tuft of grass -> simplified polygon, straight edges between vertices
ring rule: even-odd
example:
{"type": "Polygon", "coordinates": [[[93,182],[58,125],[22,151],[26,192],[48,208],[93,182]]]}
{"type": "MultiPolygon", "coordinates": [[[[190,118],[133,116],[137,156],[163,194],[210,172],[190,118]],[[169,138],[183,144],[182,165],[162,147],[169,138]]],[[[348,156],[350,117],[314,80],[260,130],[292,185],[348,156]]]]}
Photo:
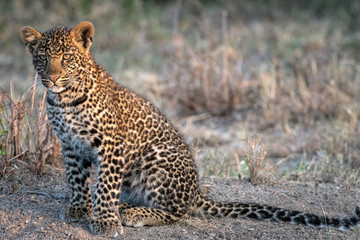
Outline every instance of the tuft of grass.
{"type": "Polygon", "coordinates": [[[249,139],[248,140],[249,149],[247,152],[243,151],[240,154],[242,158],[247,165],[249,169],[251,183],[256,184],[258,183],[261,177],[259,173],[259,172],[263,167],[263,163],[265,159],[266,155],[266,152],[260,139],[258,135],[249,139]]]}
{"type": "Polygon", "coordinates": [[[60,146],[55,136],[52,132],[50,124],[47,119],[45,112],[46,108],[45,103],[46,91],[43,95],[42,99],[35,98],[35,87],[37,76],[35,76],[34,85],[26,96],[16,98],[12,93],[12,89],[10,84],[10,94],[0,88],[0,120],[1,134],[0,142],[1,146],[0,163],[0,177],[7,176],[12,170],[12,162],[19,160],[25,162],[31,162],[27,166],[35,173],[42,175],[45,170],[45,163],[48,162],[56,166],[60,158],[60,146]]]}

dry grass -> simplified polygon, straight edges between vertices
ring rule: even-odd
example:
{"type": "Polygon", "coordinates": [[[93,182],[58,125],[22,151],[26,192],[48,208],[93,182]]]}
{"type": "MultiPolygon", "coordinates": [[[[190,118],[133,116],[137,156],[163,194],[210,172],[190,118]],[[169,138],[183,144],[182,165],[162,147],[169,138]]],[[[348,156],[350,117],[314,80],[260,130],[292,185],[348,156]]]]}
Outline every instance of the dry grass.
{"type": "MultiPolygon", "coordinates": [[[[283,52],[251,52],[236,46],[242,46],[244,41],[257,36],[257,32],[251,33],[251,26],[239,28],[233,27],[229,29],[227,19],[227,12],[223,10],[221,18],[221,31],[214,30],[209,19],[205,17],[198,25],[198,32],[190,42],[188,36],[177,33],[173,37],[171,45],[166,53],[168,63],[162,89],[162,97],[168,97],[175,104],[180,106],[179,112],[189,114],[208,112],[214,115],[226,115],[243,108],[248,111],[257,110],[270,126],[286,122],[306,124],[310,126],[317,120],[330,119],[343,119],[350,122],[354,127],[357,123],[360,115],[359,99],[360,87],[356,64],[353,60],[349,59],[350,56],[325,45],[327,31],[322,32],[323,36],[318,37],[322,42],[312,42],[311,37],[302,44],[297,50],[285,57],[278,56],[283,52]],[[257,60],[253,62],[247,55],[251,55],[257,60]],[[315,53],[305,54],[313,51],[315,53]],[[246,36],[251,34],[256,36],[246,36]]],[[[272,33],[280,45],[288,36],[279,31],[282,26],[275,26],[272,33]]],[[[258,36],[259,43],[267,36],[258,36]]],[[[261,26],[264,32],[267,26],[261,26]]]]}
{"type": "Polygon", "coordinates": [[[171,74],[169,79],[163,79],[167,82],[165,88],[170,90],[162,93],[163,97],[167,97],[175,100],[177,105],[182,106],[179,111],[185,110],[187,113],[202,112],[206,111],[215,115],[225,115],[229,114],[234,110],[234,106],[241,100],[241,76],[237,73],[235,64],[238,59],[238,55],[236,51],[230,44],[228,38],[228,32],[227,11],[222,11],[222,38],[218,38],[213,35],[210,30],[206,20],[202,26],[204,36],[197,39],[202,46],[192,46],[183,35],[177,33],[173,34],[172,47],[168,54],[170,55],[168,70],[171,74]]]}
{"type": "Polygon", "coordinates": [[[45,112],[46,109],[45,102],[46,91],[39,100],[35,95],[35,87],[37,75],[35,76],[34,85],[27,95],[20,98],[15,98],[10,84],[10,95],[2,89],[0,95],[0,115],[2,131],[0,165],[0,176],[6,176],[10,173],[11,175],[13,162],[20,161],[24,163],[35,173],[42,175],[45,169],[45,162],[56,165],[59,160],[60,147],[54,134],[52,133],[50,124],[47,120],[45,112]]]}

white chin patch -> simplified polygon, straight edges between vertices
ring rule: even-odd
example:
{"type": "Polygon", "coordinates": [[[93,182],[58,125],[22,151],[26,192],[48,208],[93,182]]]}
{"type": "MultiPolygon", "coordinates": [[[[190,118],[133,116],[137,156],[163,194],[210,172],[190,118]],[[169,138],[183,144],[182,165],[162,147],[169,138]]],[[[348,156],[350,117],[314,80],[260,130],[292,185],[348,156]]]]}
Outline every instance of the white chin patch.
{"type": "Polygon", "coordinates": [[[47,89],[53,93],[59,93],[65,90],[65,88],[63,87],[53,86],[50,88],[47,89]]]}

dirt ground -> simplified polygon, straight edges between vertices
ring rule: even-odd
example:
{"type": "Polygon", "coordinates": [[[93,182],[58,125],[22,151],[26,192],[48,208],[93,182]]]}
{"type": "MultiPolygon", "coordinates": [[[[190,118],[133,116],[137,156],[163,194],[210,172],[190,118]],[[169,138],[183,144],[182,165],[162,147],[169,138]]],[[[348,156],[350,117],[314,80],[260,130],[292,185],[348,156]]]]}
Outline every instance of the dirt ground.
{"type": "MultiPolygon", "coordinates": [[[[66,186],[63,168],[49,168],[44,176],[39,177],[30,173],[21,161],[14,164],[17,168],[7,179],[0,182],[0,239],[106,239],[90,233],[86,222],[73,223],[69,224],[62,221],[58,218],[58,214],[63,205],[67,204],[69,197],[66,186]]],[[[341,217],[353,216],[356,203],[357,190],[345,190],[335,185],[319,183],[314,184],[308,183],[271,182],[253,186],[248,180],[209,178],[202,178],[201,183],[202,187],[209,192],[210,197],[220,201],[224,200],[246,202],[254,202],[277,206],[290,209],[305,211],[321,215],[324,211],[328,216],[341,217]]],[[[302,226],[297,226],[283,223],[265,222],[242,219],[208,219],[190,218],[170,226],[134,228],[124,227],[124,235],[117,237],[121,239],[359,239],[360,235],[359,229],[347,232],[342,232],[335,230],[320,230],[302,226]]]]}

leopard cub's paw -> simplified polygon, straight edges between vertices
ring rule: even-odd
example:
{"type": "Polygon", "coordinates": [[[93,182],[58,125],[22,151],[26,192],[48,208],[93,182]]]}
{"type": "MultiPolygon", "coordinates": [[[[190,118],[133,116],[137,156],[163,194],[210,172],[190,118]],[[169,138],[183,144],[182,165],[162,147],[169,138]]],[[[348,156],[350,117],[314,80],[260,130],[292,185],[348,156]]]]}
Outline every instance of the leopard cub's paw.
{"type": "Polygon", "coordinates": [[[93,234],[98,234],[107,237],[117,237],[118,235],[122,233],[120,223],[118,220],[114,219],[109,219],[93,217],[90,222],[89,226],[90,230],[93,234]]]}
{"type": "Polygon", "coordinates": [[[83,221],[90,220],[90,219],[92,212],[91,208],[80,207],[68,206],[67,206],[60,210],[59,218],[66,222],[70,222],[83,221]]]}
{"type": "Polygon", "coordinates": [[[122,224],[126,226],[133,227],[140,227],[144,226],[144,224],[143,220],[144,216],[138,211],[133,210],[135,209],[125,209],[121,214],[121,216],[122,224]]]}

